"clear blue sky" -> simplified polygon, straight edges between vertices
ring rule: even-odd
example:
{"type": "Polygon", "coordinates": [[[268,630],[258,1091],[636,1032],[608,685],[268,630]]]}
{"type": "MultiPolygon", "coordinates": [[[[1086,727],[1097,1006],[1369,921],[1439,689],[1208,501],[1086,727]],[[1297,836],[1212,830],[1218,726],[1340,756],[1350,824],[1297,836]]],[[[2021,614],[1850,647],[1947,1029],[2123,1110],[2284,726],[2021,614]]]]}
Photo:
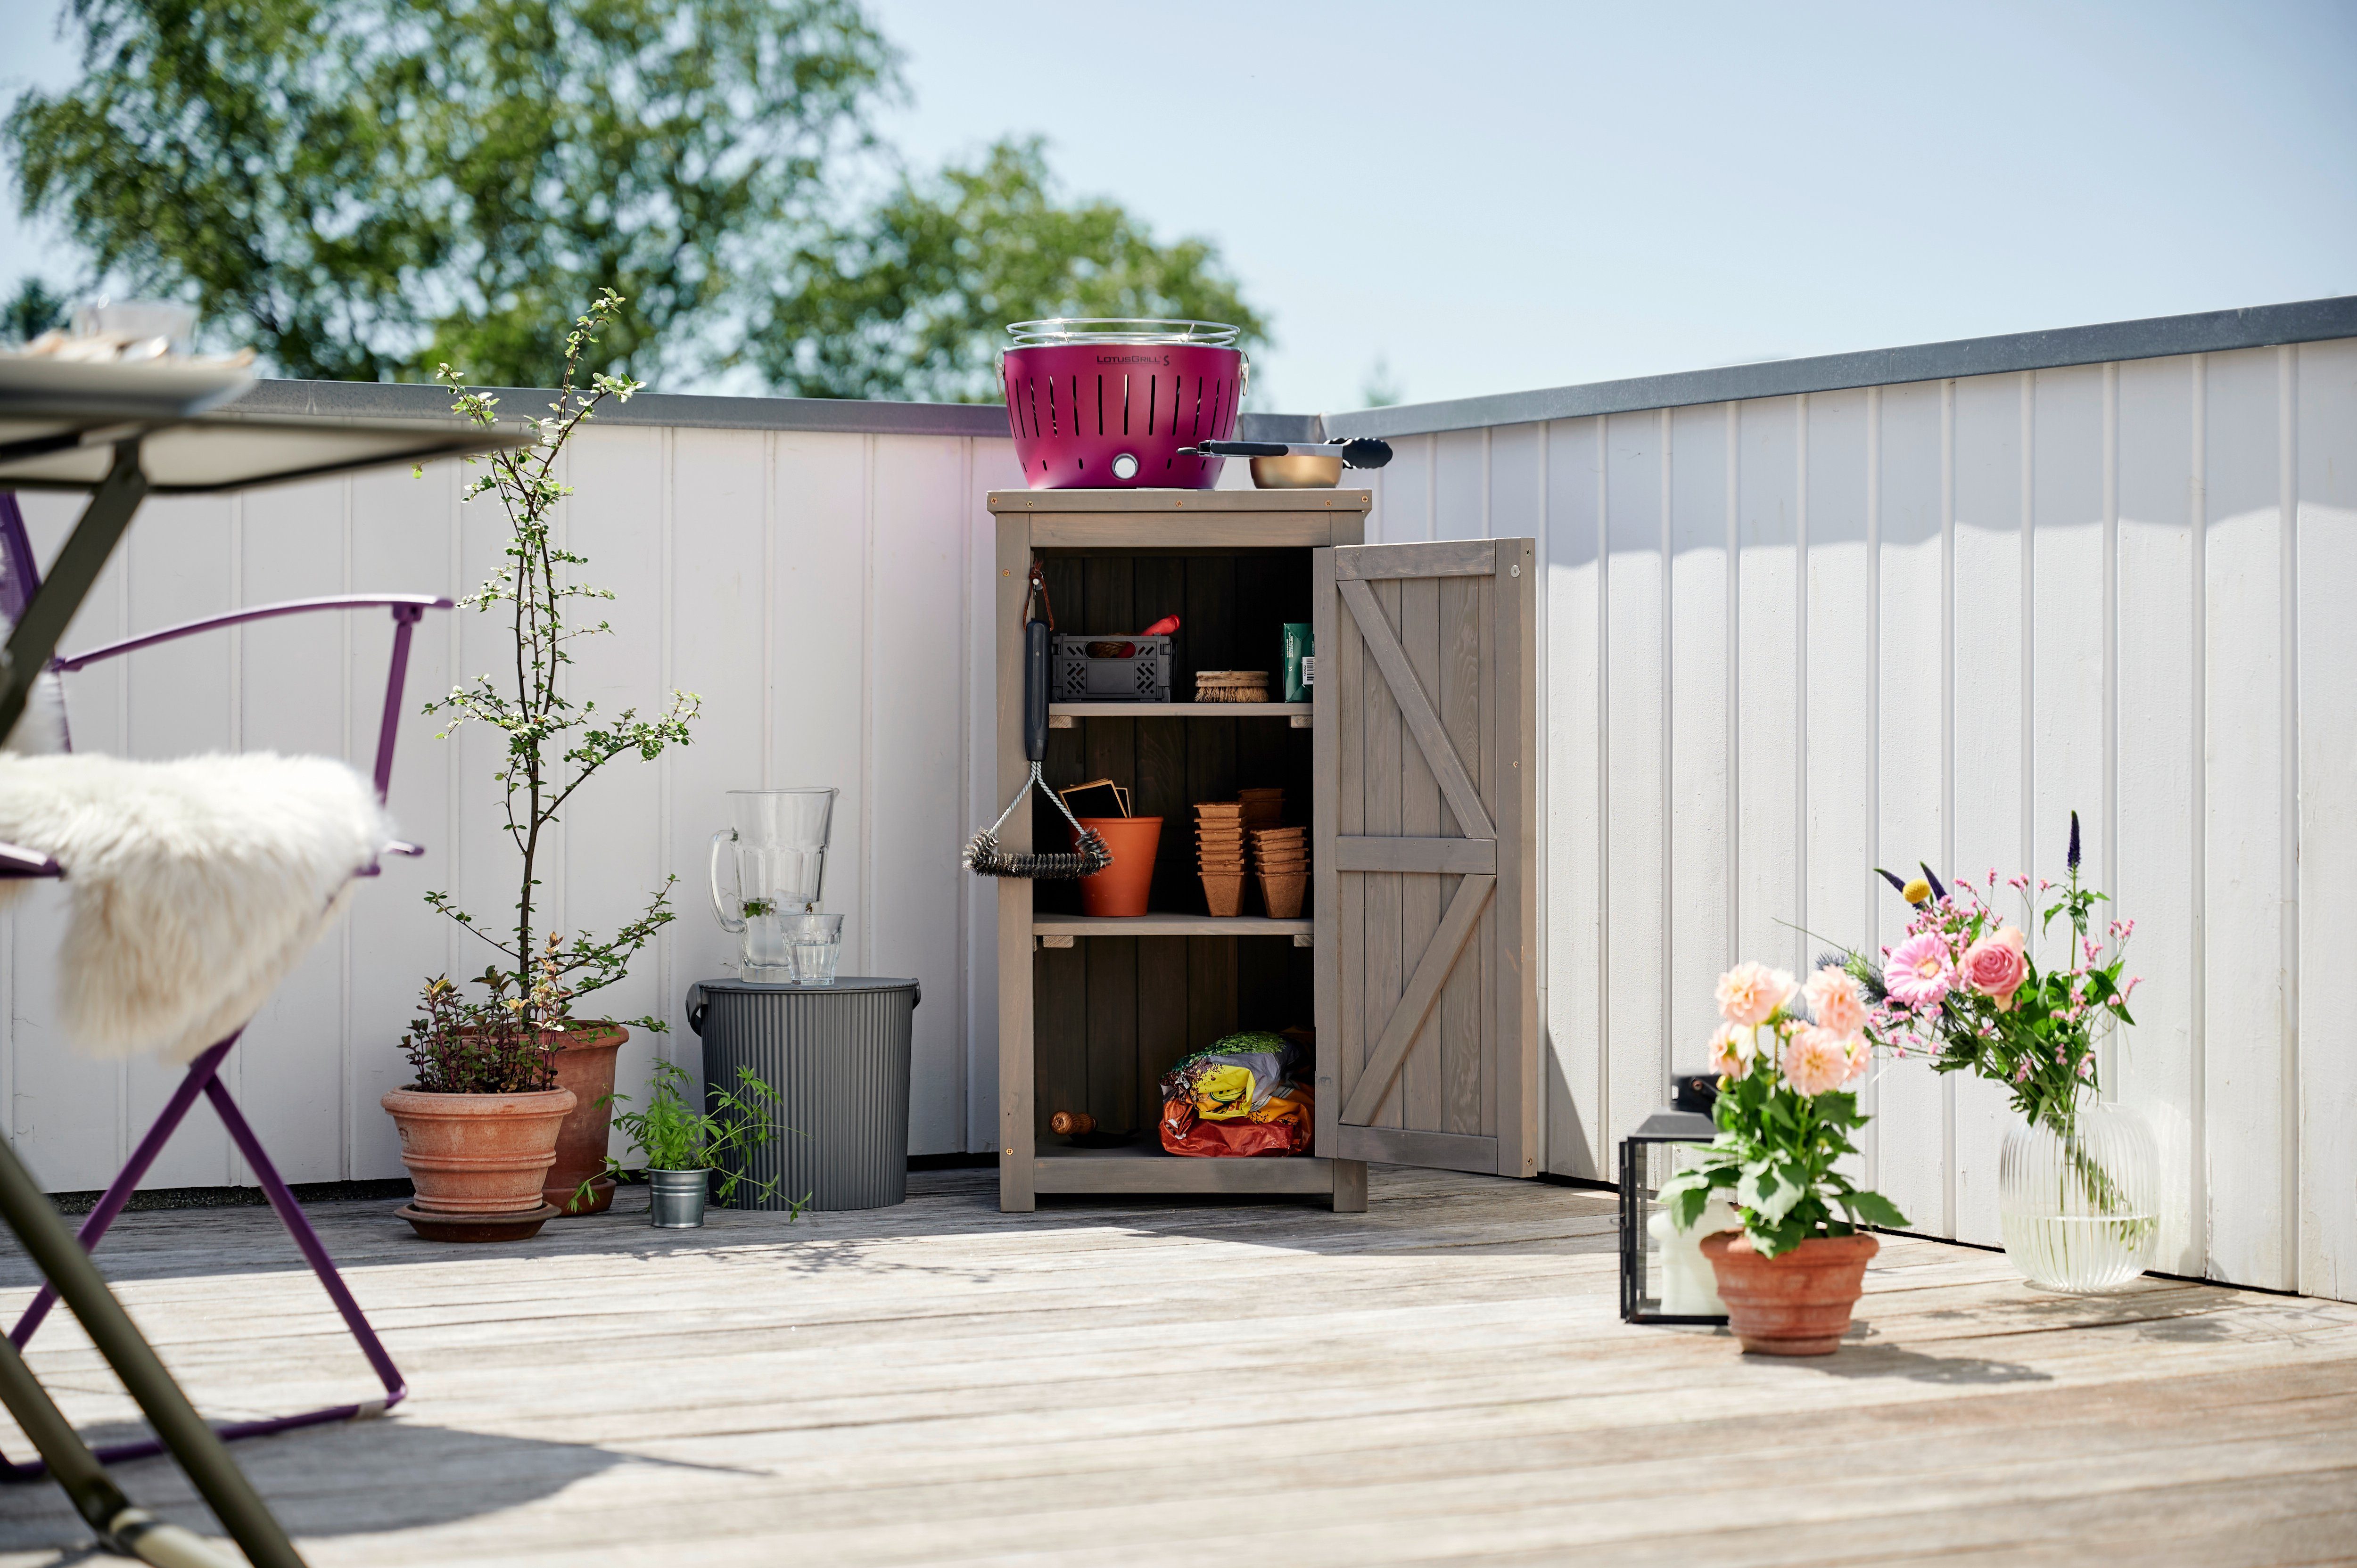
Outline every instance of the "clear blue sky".
{"type": "MultiPolygon", "coordinates": [[[[1254,4],[1203,0],[1183,6],[962,0],[871,0],[871,10],[904,51],[912,102],[886,115],[883,130],[916,166],[973,153],[1002,133],[1041,133],[1070,192],[1113,195],[1169,235],[1210,237],[1275,323],[1278,341],[1255,365],[1277,408],[1352,407],[1378,355],[1414,401],[1801,355],[2357,292],[2357,0],[1891,4],[1254,4]]],[[[55,0],[0,0],[0,90],[70,78],[73,61],[49,42],[55,0]]],[[[52,260],[55,240],[0,225],[0,286],[52,260]]]]}

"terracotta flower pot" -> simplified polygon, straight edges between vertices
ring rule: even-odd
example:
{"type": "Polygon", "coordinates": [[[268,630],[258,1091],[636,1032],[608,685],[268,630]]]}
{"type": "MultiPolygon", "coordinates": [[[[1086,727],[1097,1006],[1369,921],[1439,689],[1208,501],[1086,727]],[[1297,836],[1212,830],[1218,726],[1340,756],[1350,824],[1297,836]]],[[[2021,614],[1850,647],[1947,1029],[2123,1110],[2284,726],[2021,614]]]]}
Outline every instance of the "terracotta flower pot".
{"type": "Polygon", "coordinates": [[[559,1088],[543,1091],[510,1094],[447,1094],[402,1090],[385,1094],[381,1101],[397,1124],[404,1161],[415,1189],[414,1207],[428,1213],[479,1215],[517,1214],[541,1208],[543,1187],[554,1162],[558,1129],[577,1101],[572,1090],[559,1088]]]}
{"type": "Polygon", "coordinates": [[[1774,1259],[1757,1253],[1744,1231],[1729,1231],[1706,1237],[1700,1249],[1711,1262],[1732,1329],[1747,1352],[1789,1356],[1824,1355],[1836,1351],[1860,1294],[1867,1263],[1878,1251],[1878,1241],[1871,1235],[1811,1239],[1774,1259]]]}
{"type": "Polygon", "coordinates": [[[542,1188],[544,1200],[569,1215],[597,1214],[611,1207],[614,1183],[602,1176],[609,1138],[617,1051],[629,1037],[628,1028],[612,1023],[585,1023],[546,1037],[554,1049],[557,1086],[575,1094],[576,1106],[565,1118],[557,1135],[554,1162],[542,1188]],[[590,1197],[576,1208],[574,1200],[582,1182],[595,1178],[590,1197]]]}
{"type": "Polygon", "coordinates": [[[1082,828],[1099,832],[1113,857],[1110,865],[1093,875],[1080,879],[1083,912],[1092,916],[1138,917],[1147,914],[1147,901],[1156,863],[1162,822],[1161,816],[1120,818],[1079,818],[1082,828]]]}

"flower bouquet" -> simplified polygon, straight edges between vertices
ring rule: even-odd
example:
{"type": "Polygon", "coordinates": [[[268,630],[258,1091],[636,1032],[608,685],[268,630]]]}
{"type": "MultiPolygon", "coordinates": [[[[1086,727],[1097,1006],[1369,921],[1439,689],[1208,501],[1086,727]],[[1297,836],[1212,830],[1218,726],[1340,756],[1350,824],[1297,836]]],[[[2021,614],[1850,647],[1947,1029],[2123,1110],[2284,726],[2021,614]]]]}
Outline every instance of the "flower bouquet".
{"type": "Polygon", "coordinates": [[[1710,1041],[1711,1065],[1720,1079],[1713,1117],[1719,1132],[1662,1191],[1662,1199],[1682,1229],[1695,1225],[1717,1191],[1729,1194],[1742,1229],[1704,1240],[1732,1327],[1749,1350],[1791,1355],[1826,1354],[1837,1348],[1878,1243],[1860,1225],[1905,1226],[1906,1219],[1887,1197],[1857,1187],[1836,1164],[1857,1152],[1848,1135],[1867,1122],[1850,1088],[1870,1067],[1870,999],[1865,983],[1840,963],[1821,968],[1801,987],[1789,972],[1746,961],[1721,976],[1716,990],[1723,1022],[1710,1041]]]}
{"type": "Polygon", "coordinates": [[[2080,822],[2072,812],[2063,883],[1988,875],[1980,887],[1967,875],[1946,886],[1927,866],[1912,880],[1881,871],[1914,910],[1900,944],[1884,950],[1881,966],[1850,953],[1845,969],[1874,1002],[1867,1033],[1901,1057],[1925,1054],[1938,1072],[1968,1071],[2005,1087],[2022,1122],[2008,1133],[2000,1161],[2000,1210],[2007,1255],[2033,1283],[2080,1293],[2116,1288],[2144,1270],[2158,1235],[2158,1155],[2149,1132],[2133,1111],[2099,1101],[2098,1046],[2112,1028],[2133,1022],[2127,1002],[2139,980],[2122,982],[2123,950],[2136,923],[2112,919],[2101,942],[2091,932],[2104,895],[2081,885],[2080,822]],[[2056,961],[2042,966],[2030,952],[2029,927],[2045,939],[2059,918],[2068,926],[2068,944],[2056,961]],[[2010,924],[1988,901],[2008,886],[2024,905],[2023,925],[2010,924]]]}

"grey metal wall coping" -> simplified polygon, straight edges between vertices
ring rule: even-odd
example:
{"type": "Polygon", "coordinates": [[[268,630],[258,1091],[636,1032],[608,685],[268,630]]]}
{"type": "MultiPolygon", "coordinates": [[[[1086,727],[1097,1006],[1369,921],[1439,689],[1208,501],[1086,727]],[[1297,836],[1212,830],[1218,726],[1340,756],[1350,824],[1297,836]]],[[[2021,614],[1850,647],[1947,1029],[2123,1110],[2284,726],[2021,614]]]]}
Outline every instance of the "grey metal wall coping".
{"type": "MultiPolygon", "coordinates": [[[[1736,366],[1425,403],[1318,414],[1246,413],[1241,433],[1246,439],[1312,441],[1331,437],[1405,435],[1703,403],[2357,337],[2357,295],[2276,305],[1736,366]]],[[[999,405],[642,392],[597,416],[615,424],[978,437],[1006,435],[1006,417],[999,405]]],[[[317,413],[371,417],[438,417],[449,413],[450,394],[433,385],[264,380],[235,404],[241,413],[317,413]]],[[[491,388],[508,414],[539,415],[554,394],[545,389],[491,388]]]]}
{"type": "Polygon", "coordinates": [[[1405,435],[1775,396],[2357,337],[2357,295],[2244,308],[1760,363],[1449,401],[1330,413],[1323,418],[1328,436],[1405,435]]]}
{"type": "MultiPolygon", "coordinates": [[[[975,437],[1007,436],[1007,416],[1002,405],[640,392],[625,403],[608,403],[597,414],[597,421],[611,424],[975,437]]],[[[241,414],[318,413],[375,418],[446,417],[451,413],[451,393],[432,384],[272,380],[260,381],[234,405],[241,414]]],[[[1243,432],[1246,438],[1270,440],[1320,440],[1316,415],[1246,413],[1243,432]]],[[[556,394],[549,389],[488,388],[505,414],[534,418],[544,413],[556,394]]]]}

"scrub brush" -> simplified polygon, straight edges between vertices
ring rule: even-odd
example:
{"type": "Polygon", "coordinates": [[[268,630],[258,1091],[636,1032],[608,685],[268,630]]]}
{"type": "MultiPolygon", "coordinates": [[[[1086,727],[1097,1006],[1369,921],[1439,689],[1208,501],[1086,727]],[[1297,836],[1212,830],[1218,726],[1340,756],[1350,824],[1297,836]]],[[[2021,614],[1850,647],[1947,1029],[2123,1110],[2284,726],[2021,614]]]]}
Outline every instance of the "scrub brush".
{"type": "MultiPolygon", "coordinates": [[[[1033,618],[1026,626],[1024,740],[1029,775],[996,821],[974,836],[962,854],[962,865],[979,875],[1035,879],[1071,879],[1092,875],[1112,865],[1110,851],[1098,832],[1083,829],[1061,798],[1045,785],[1040,768],[1047,744],[1049,623],[1033,618]],[[1050,799],[1079,836],[1072,853],[1017,854],[1006,850],[996,834],[1035,787],[1050,799]]],[[[1037,565],[1033,570],[1033,593],[1044,600],[1044,588],[1037,565]]]]}

